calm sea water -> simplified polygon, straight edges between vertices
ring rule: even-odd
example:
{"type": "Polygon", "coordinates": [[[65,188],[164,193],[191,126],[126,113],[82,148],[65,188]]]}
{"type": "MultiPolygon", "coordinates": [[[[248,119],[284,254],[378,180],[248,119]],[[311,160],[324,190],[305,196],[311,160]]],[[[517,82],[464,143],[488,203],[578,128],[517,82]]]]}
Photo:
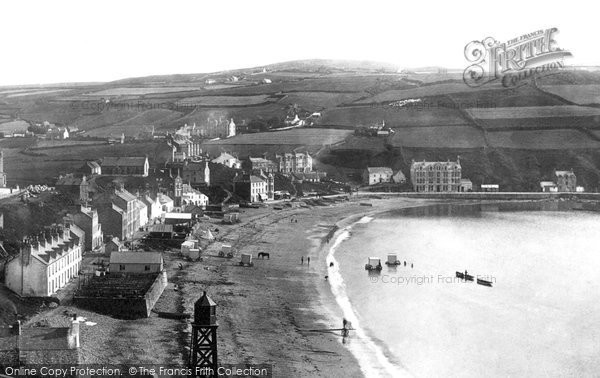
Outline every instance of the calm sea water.
{"type": "Polygon", "coordinates": [[[593,376],[600,372],[600,216],[592,213],[574,212],[500,212],[453,216],[387,216],[363,219],[344,232],[334,245],[327,260],[336,263],[329,273],[332,289],[346,316],[358,328],[347,344],[361,361],[368,376],[391,376],[410,375],[419,377],[442,376],[593,376]],[[363,269],[368,257],[377,256],[386,261],[388,253],[394,253],[409,266],[385,267],[378,276],[363,269]],[[455,280],[455,271],[463,271],[493,281],[492,288],[455,280]]]}

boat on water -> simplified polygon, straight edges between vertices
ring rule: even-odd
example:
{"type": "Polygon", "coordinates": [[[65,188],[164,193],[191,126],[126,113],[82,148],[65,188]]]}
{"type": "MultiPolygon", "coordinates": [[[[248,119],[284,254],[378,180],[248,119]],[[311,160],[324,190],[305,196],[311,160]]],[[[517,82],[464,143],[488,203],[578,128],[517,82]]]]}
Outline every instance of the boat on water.
{"type": "Polygon", "coordinates": [[[473,276],[466,273],[464,273],[456,271],[456,277],[462,279],[469,281],[474,281],[474,277],[473,276]]]}
{"type": "Polygon", "coordinates": [[[477,284],[485,286],[492,287],[492,282],[487,280],[479,279],[478,277],[477,282],[477,284]]]}
{"type": "Polygon", "coordinates": [[[365,266],[365,269],[371,271],[371,270],[375,270],[379,271],[382,270],[381,259],[377,257],[369,257],[368,262],[365,266]]]}

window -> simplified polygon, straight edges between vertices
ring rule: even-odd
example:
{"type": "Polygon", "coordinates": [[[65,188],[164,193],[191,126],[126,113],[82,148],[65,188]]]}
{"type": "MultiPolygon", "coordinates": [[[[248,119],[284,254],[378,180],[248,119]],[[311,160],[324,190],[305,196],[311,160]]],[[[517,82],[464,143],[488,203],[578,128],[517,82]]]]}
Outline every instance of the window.
{"type": "Polygon", "coordinates": [[[149,265],[145,265],[144,268],[145,271],[150,271],[150,266],[149,265]]]}
{"type": "Polygon", "coordinates": [[[120,271],[124,271],[125,269],[125,265],[119,265],[119,269],[120,271]]]}

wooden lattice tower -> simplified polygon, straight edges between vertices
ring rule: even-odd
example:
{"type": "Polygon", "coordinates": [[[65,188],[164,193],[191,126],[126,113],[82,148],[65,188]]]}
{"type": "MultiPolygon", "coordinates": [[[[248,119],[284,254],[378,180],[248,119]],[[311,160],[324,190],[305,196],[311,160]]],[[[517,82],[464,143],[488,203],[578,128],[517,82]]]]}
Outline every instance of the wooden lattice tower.
{"type": "Polygon", "coordinates": [[[216,321],[216,303],[211,300],[204,292],[202,297],[194,304],[194,321],[192,325],[191,355],[190,364],[194,372],[209,372],[211,373],[196,376],[209,377],[217,377],[217,331],[218,325],[216,321]]]}

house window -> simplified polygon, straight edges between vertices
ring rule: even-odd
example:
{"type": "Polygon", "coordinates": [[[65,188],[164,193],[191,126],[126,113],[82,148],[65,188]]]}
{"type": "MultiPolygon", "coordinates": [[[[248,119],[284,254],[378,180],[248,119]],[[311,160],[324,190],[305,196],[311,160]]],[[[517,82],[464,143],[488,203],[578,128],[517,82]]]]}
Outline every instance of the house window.
{"type": "Polygon", "coordinates": [[[149,265],[145,265],[144,268],[145,271],[150,271],[150,266],[149,265]]]}
{"type": "Polygon", "coordinates": [[[124,271],[125,269],[125,265],[119,265],[119,269],[120,271],[124,271]]]}

